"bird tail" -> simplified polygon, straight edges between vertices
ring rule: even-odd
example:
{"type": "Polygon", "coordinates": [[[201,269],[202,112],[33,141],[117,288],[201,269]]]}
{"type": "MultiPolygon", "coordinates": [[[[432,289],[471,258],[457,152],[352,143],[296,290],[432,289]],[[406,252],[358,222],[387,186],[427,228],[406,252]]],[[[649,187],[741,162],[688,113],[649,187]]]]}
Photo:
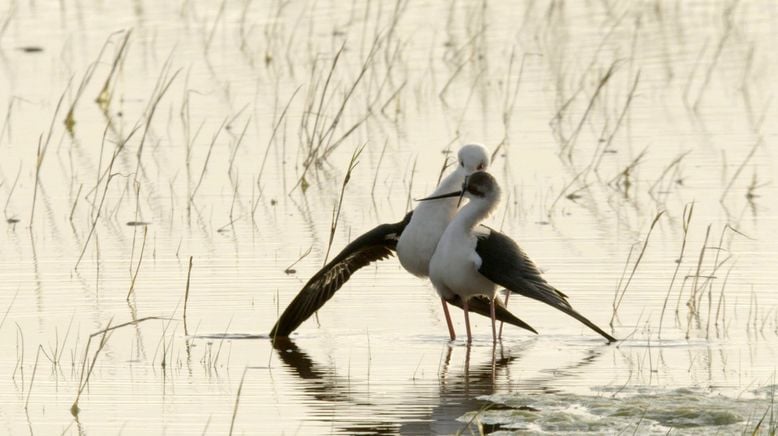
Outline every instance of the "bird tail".
{"type": "Polygon", "coordinates": [[[567,307],[561,306],[554,306],[556,307],[565,313],[581,322],[591,329],[599,334],[603,337],[610,343],[617,342],[617,340],[612,336],[604,331],[592,322],[568,305],[567,307]]]}

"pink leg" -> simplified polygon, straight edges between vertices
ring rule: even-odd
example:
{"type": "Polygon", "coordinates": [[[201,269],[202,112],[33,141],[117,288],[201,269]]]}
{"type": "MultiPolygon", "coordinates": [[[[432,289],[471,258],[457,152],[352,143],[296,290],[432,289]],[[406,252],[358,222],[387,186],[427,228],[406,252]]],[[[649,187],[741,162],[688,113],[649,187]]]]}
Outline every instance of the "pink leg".
{"type": "Polygon", "coordinates": [[[446,300],[442,298],[441,299],[442,303],[445,317],[450,336],[451,341],[455,341],[456,337],[453,326],[448,309],[446,300]]]}
{"type": "MultiPolygon", "coordinates": [[[[508,301],[511,291],[506,289],[505,301],[504,302],[506,308],[507,310],[508,302],[508,301]]],[[[500,339],[502,338],[503,326],[504,324],[501,320],[500,325],[498,338],[500,339]]]]}
{"type": "Polygon", "coordinates": [[[495,345],[497,341],[496,329],[495,302],[495,298],[492,298],[490,302],[490,312],[492,324],[493,342],[495,345]]]}
{"type": "Polygon", "coordinates": [[[468,344],[472,342],[471,329],[470,330],[469,319],[469,310],[468,303],[466,299],[463,299],[463,307],[465,319],[467,334],[467,340],[468,344]]]}

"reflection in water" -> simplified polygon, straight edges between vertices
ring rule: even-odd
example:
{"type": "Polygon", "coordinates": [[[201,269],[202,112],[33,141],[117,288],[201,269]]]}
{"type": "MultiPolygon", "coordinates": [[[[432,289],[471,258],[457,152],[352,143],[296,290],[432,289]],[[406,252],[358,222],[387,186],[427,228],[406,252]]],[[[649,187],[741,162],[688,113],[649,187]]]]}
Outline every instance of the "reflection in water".
{"type": "Polygon", "coordinates": [[[291,339],[276,341],[274,348],[282,361],[300,381],[299,386],[310,398],[306,403],[316,410],[309,416],[333,426],[338,432],[382,434],[399,432],[403,434],[453,434],[472,424],[458,421],[467,412],[480,409],[489,404],[480,397],[494,394],[519,391],[541,394],[559,392],[551,383],[559,383],[561,378],[578,376],[582,368],[595,362],[607,347],[599,344],[587,349],[582,358],[564,366],[548,368],[536,377],[520,378],[513,374],[512,369],[521,370],[519,363],[523,354],[538,342],[533,339],[507,350],[501,342],[490,347],[454,346],[447,344],[436,382],[432,385],[421,383],[406,384],[406,390],[399,394],[371,395],[369,401],[363,401],[364,389],[369,389],[369,383],[338,375],[335,366],[317,362],[291,339]],[[477,352],[476,362],[472,362],[473,352],[477,352]],[[360,408],[365,409],[362,414],[353,410],[360,408]],[[464,357],[458,354],[464,349],[464,357]],[[354,419],[361,416],[365,419],[354,419]]]}
{"type": "Polygon", "coordinates": [[[273,345],[282,361],[301,379],[303,390],[315,400],[312,404],[316,409],[314,415],[325,422],[329,422],[336,426],[340,431],[351,434],[358,433],[389,434],[397,433],[397,425],[391,421],[380,419],[362,422],[352,419],[340,419],[336,413],[336,409],[345,402],[351,407],[357,407],[361,404],[351,395],[352,387],[350,380],[341,378],[337,375],[334,367],[318,364],[305,352],[300,349],[291,339],[283,338],[275,341],[273,345]]]}

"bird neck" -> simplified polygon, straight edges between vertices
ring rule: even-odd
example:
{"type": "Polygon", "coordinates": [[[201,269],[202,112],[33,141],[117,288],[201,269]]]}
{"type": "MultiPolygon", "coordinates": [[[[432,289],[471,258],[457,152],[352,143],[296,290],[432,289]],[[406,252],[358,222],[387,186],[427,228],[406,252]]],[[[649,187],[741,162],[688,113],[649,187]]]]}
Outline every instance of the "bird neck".
{"type": "MultiPolygon", "coordinates": [[[[465,178],[464,169],[458,166],[457,169],[444,178],[440,183],[431,196],[439,195],[449,193],[457,190],[461,188],[465,178]]],[[[454,200],[455,203],[458,200],[454,200]]]]}
{"type": "MultiPolygon", "coordinates": [[[[456,196],[451,198],[437,199],[437,200],[421,202],[417,206],[414,212],[414,216],[421,216],[428,213],[432,213],[439,215],[447,216],[446,223],[452,218],[456,211],[459,200],[456,196]]],[[[433,196],[450,193],[462,188],[465,176],[463,171],[458,168],[442,180],[438,186],[429,196],[433,196]]]]}
{"type": "Polygon", "coordinates": [[[496,205],[496,201],[490,201],[484,198],[471,198],[467,204],[461,208],[453,220],[450,225],[454,226],[454,225],[467,231],[472,231],[475,226],[488,217],[496,205]]]}

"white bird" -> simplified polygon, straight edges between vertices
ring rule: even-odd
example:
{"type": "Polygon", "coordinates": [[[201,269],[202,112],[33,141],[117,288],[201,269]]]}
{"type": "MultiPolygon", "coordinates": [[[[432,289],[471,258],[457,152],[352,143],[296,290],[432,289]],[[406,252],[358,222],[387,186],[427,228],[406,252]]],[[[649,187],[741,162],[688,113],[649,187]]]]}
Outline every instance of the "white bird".
{"type": "MultiPolygon", "coordinates": [[[[429,264],[442,235],[455,215],[459,206],[459,201],[454,198],[447,198],[439,201],[419,203],[414,210],[409,223],[401,234],[397,244],[397,253],[401,264],[408,272],[422,278],[429,276],[429,264]]],[[[484,146],[477,144],[470,144],[462,147],[458,153],[458,167],[442,181],[431,196],[436,196],[453,191],[461,187],[466,177],[475,172],[486,170],[490,162],[488,151],[484,146]]],[[[441,301],[451,341],[456,337],[448,308],[448,301],[453,301],[455,296],[448,298],[441,296],[441,301]]]]}
{"type": "Polygon", "coordinates": [[[502,286],[512,292],[544,302],[575,318],[611,342],[616,340],[572,308],[567,300],[567,296],[550,285],[542,278],[539,270],[513,240],[501,233],[480,224],[498,205],[500,197],[500,189],[494,177],[485,172],[476,172],[467,177],[460,191],[428,197],[420,201],[468,197],[469,201],[450,222],[441,237],[429,264],[429,276],[442,299],[446,301],[456,298],[462,299],[468,342],[472,340],[468,314],[469,302],[475,297],[484,296],[490,300],[493,340],[497,340],[495,324],[495,298],[497,287],[502,286]]]}
{"type": "MultiPolygon", "coordinates": [[[[429,263],[441,236],[456,213],[458,206],[457,198],[443,200],[420,204],[401,221],[393,224],[382,224],[355,239],[310,279],[281,315],[270,333],[271,338],[286,337],[330,299],[355,271],[375,261],[387,258],[396,250],[402,267],[418,277],[428,277],[429,263]]],[[[490,160],[487,149],[483,145],[469,144],[459,149],[457,168],[441,181],[433,196],[459,189],[467,176],[488,167],[490,160]]],[[[482,315],[494,317],[491,313],[495,310],[497,319],[537,333],[533,328],[513,315],[500,303],[494,310],[486,298],[475,297],[469,301],[468,310],[482,315]]],[[[442,299],[446,319],[451,339],[456,338],[448,311],[447,304],[463,307],[463,301],[454,294],[450,299],[442,299]]]]}

